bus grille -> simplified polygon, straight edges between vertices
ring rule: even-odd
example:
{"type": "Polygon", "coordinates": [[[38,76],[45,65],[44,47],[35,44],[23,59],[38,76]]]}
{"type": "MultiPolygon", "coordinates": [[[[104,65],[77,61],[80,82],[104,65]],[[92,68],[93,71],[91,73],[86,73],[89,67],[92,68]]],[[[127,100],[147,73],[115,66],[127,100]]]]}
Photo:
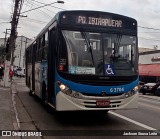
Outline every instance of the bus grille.
{"type": "Polygon", "coordinates": [[[73,98],[72,98],[74,103],[75,103],[83,107],[93,109],[91,108],[96,109],[94,108],[99,109],[113,109],[119,107],[125,103],[126,103],[125,100],[126,96],[125,98],[125,93],[122,93],[124,94],[120,94],[115,96],[91,96],[85,95],[83,94],[81,99],[73,98]],[[97,102],[107,102],[108,100],[109,105],[103,106],[97,106],[97,102]]]}
{"type": "Polygon", "coordinates": [[[87,108],[115,108],[120,106],[121,102],[122,101],[118,101],[114,102],[110,102],[110,105],[106,107],[98,107],[96,106],[96,102],[84,102],[84,106],[87,108]]]}

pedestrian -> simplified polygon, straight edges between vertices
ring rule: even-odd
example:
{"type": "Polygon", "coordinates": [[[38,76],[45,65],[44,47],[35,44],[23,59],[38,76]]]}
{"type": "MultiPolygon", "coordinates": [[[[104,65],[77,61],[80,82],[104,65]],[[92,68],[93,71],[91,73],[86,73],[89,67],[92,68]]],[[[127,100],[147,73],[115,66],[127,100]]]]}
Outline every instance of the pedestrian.
{"type": "Polygon", "coordinates": [[[11,68],[9,69],[9,73],[10,81],[14,80],[13,79],[13,72],[11,68]]]}

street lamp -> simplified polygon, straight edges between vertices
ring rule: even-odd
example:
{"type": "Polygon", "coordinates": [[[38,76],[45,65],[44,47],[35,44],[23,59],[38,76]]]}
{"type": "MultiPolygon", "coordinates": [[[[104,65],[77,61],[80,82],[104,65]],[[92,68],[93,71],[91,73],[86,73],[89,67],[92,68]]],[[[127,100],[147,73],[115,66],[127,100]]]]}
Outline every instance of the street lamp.
{"type": "Polygon", "coordinates": [[[64,4],[64,1],[60,0],[58,0],[57,3],[59,3],[64,4]]]}
{"type": "Polygon", "coordinates": [[[56,0],[58,1],[48,4],[45,4],[42,6],[37,7],[23,12],[21,12],[21,14],[24,13],[38,9],[46,6],[51,6],[52,4],[59,3],[64,4],[64,1],[60,0],[56,0]]]}

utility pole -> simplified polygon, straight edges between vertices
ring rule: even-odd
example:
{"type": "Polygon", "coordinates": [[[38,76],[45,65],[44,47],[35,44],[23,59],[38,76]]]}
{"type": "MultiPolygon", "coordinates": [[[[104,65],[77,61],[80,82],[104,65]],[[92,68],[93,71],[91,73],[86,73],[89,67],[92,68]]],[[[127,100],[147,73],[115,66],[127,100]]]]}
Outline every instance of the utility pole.
{"type": "Polygon", "coordinates": [[[3,64],[5,61],[5,56],[7,49],[7,44],[8,46],[7,42],[9,41],[9,37],[7,40],[7,35],[11,33],[8,33],[8,31],[12,30],[10,29],[6,29],[5,33],[4,31],[5,35],[4,42],[3,50],[3,54],[4,56],[2,60],[3,64]]]}
{"type": "Polygon", "coordinates": [[[6,57],[5,66],[4,81],[4,85],[5,87],[9,87],[9,82],[8,84],[9,78],[9,70],[11,69],[13,72],[13,64],[15,44],[16,39],[17,35],[17,27],[20,14],[20,13],[22,6],[23,0],[15,0],[14,9],[14,11],[11,23],[11,32],[9,42],[8,54],[7,52],[6,57]]]}
{"type": "Polygon", "coordinates": [[[15,42],[17,35],[17,27],[20,14],[20,13],[22,6],[22,0],[15,0],[14,12],[13,15],[11,23],[11,32],[9,44],[9,50],[7,56],[6,55],[6,60],[11,61],[11,65],[13,65],[13,57],[15,46],[15,42]]]}
{"type": "Polygon", "coordinates": [[[21,67],[21,56],[22,46],[22,42],[23,36],[21,36],[21,41],[20,54],[19,63],[19,67],[21,67]]]}

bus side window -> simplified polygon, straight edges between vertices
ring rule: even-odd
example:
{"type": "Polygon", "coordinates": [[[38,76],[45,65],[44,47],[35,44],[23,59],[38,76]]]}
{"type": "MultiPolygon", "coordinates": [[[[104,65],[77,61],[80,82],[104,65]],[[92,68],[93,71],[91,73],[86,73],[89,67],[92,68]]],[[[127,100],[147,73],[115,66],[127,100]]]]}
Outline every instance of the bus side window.
{"type": "Polygon", "coordinates": [[[43,42],[43,38],[42,36],[39,40],[39,44],[38,57],[38,61],[41,61],[42,59],[42,54],[43,42]]]}
{"type": "Polygon", "coordinates": [[[38,52],[39,40],[36,40],[35,49],[36,56],[35,57],[35,61],[38,61],[38,52]]]}
{"type": "Polygon", "coordinates": [[[48,45],[48,32],[46,32],[43,38],[44,40],[44,44],[43,42],[44,46],[42,52],[43,53],[42,58],[42,60],[46,60],[47,59],[47,55],[48,45]]]}

